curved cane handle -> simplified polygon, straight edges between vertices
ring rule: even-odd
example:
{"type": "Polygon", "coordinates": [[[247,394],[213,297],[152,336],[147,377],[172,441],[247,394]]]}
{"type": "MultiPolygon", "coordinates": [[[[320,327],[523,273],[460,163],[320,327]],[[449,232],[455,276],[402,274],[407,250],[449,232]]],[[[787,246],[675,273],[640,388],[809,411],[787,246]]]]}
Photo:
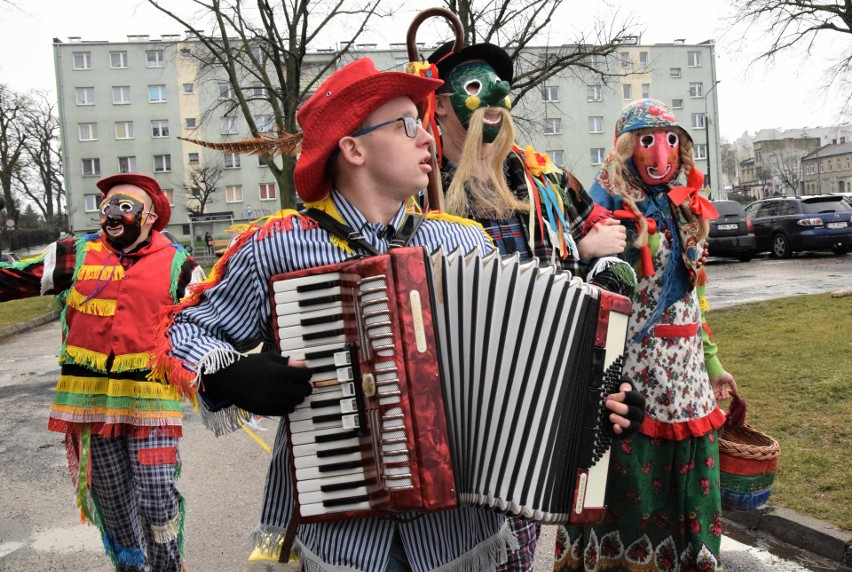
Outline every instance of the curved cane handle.
{"type": "Polygon", "coordinates": [[[443,17],[450,23],[454,30],[455,38],[453,49],[454,52],[461,50],[464,45],[464,33],[462,24],[459,18],[456,14],[445,8],[436,7],[424,10],[415,17],[409,27],[407,34],[407,45],[408,57],[410,61],[419,61],[419,54],[417,53],[416,34],[420,26],[426,19],[437,16],[443,17]]]}

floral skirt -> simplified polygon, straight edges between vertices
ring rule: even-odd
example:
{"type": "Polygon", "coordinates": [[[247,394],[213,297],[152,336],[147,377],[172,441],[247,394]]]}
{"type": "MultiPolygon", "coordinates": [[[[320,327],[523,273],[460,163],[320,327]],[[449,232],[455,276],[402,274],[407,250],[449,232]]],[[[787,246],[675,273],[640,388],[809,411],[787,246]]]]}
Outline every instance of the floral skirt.
{"type": "Polygon", "coordinates": [[[606,499],[607,508],[604,521],[595,527],[559,527],[557,535],[554,570],[655,572],[660,571],[693,571],[722,572],[719,555],[722,532],[718,441],[715,429],[704,436],[675,441],[653,438],[640,434],[613,445],[606,499]]]}

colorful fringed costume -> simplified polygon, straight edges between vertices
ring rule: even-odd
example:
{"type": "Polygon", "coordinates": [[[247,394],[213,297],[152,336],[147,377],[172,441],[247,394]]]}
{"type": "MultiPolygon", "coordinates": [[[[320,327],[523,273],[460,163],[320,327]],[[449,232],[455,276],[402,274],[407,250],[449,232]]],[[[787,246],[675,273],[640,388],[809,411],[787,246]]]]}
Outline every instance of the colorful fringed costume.
{"type": "Polygon", "coordinates": [[[61,371],[50,413],[49,430],[65,433],[69,463],[82,516],[100,529],[106,550],[118,568],[132,570],[149,565],[161,570],[179,568],[183,520],[183,500],[173,483],[180,469],[177,443],[181,433],[181,394],[162,379],[147,379],[159,314],[181,298],[187,285],[203,274],[184,249],[153,230],[150,240],[128,253],[115,249],[99,234],[61,240],[49,245],[41,255],[11,264],[0,264],[0,301],[54,293],[61,308],[62,346],[59,356],[61,371]],[[135,487],[139,494],[157,498],[153,503],[145,499],[131,507],[135,487]],[[144,543],[152,560],[146,562],[144,543]],[[140,468],[145,477],[132,476],[140,468]]]}
{"type": "MultiPolygon", "coordinates": [[[[624,374],[646,397],[646,418],[638,434],[614,446],[610,468],[604,522],[592,528],[563,528],[558,531],[554,570],[617,571],[720,570],[721,515],[717,429],[725,420],[716,403],[710,382],[724,373],[705,323],[702,219],[711,211],[696,194],[704,177],[692,164],[691,141],[662,103],[644,99],[626,108],[616,128],[617,142],[589,194],[628,226],[628,247],[625,256],[640,276],[629,326],[624,374]],[[671,150],[679,141],[682,163],[678,160],[671,178],[656,186],[645,183],[631,155],[618,156],[626,137],[641,137],[648,133],[662,137],[675,133],[666,143],[671,150]],[[673,187],[682,164],[689,172],[689,187],[673,187]],[[642,233],[636,222],[647,228],[647,247],[630,246],[642,233]]],[[[663,171],[657,166],[648,171],[653,175],[663,171]]],[[[653,144],[653,138],[642,141],[642,146],[653,144]]]]}

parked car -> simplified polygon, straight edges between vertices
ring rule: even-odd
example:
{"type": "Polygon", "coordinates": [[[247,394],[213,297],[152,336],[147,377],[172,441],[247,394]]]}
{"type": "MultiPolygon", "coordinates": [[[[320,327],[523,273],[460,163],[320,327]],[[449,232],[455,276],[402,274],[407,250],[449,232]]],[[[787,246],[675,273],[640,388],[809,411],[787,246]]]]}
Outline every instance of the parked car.
{"type": "Polygon", "coordinates": [[[739,202],[730,200],[713,201],[713,205],[719,213],[719,217],[710,221],[709,235],[707,239],[709,246],[709,255],[714,256],[737,258],[745,263],[754,257],[756,250],[756,241],[752,222],[739,202]]]}
{"type": "Polygon", "coordinates": [[[17,262],[21,259],[17,254],[6,252],[2,252],[0,255],[0,262],[9,263],[17,262]]]}
{"type": "Polygon", "coordinates": [[[836,195],[817,195],[813,196],[782,197],[756,201],[746,207],[745,212],[753,222],[758,252],[769,251],[772,256],[778,258],[789,258],[795,252],[811,250],[831,250],[839,255],[848,252],[852,246],[852,206],[841,197],[836,195]]]}

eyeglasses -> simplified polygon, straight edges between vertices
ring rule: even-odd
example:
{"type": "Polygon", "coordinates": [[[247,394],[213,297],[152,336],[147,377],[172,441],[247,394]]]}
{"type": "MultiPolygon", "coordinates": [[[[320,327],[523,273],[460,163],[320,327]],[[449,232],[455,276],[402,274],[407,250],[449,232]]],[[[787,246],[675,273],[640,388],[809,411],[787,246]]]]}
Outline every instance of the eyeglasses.
{"type": "Polygon", "coordinates": [[[351,134],[351,137],[358,137],[365,134],[387,125],[393,124],[399,121],[403,122],[404,130],[407,137],[412,139],[416,137],[418,128],[422,126],[422,120],[409,115],[405,115],[389,121],[383,122],[373,126],[358,130],[351,134]]]}

